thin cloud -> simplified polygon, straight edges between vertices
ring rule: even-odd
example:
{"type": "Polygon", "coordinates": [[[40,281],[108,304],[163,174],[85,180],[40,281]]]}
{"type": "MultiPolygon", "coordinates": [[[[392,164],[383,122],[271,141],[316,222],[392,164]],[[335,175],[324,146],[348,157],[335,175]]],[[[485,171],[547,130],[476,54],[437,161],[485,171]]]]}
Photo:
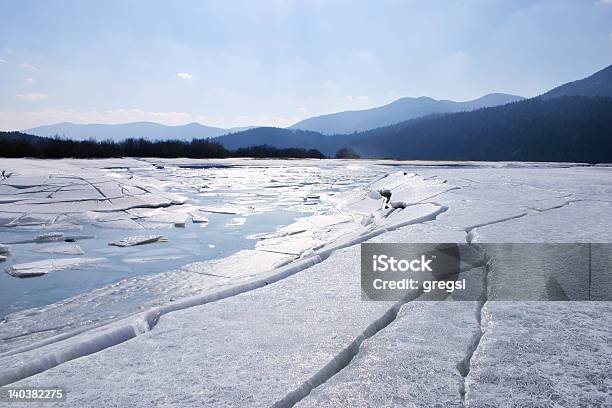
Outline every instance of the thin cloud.
{"type": "Polygon", "coordinates": [[[38,93],[32,92],[34,93],[17,94],[16,97],[23,100],[30,101],[39,101],[44,99],[48,99],[49,95],[44,93],[38,93]]]}
{"type": "Polygon", "coordinates": [[[34,83],[35,81],[35,79],[30,77],[26,77],[28,78],[24,78],[24,82],[29,83],[34,83]]]}
{"type": "Polygon", "coordinates": [[[329,87],[330,86],[336,85],[335,84],[332,80],[328,80],[324,82],[324,85],[329,87]]]}
{"type": "Polygon", "coordinates": [[[33,70],[37,70],[37,68],[30,64],[26,62],[19,64],[19,68],[20,67],[27,69],[33,70]]]}
{"type": "Polygon", "coordinates": [[[452,58],[464,59],[469,57],[470,56],[469,53],[468,53],[464,51],[456,51],[458,52],[451,53],[450,56],[452,58]]]}
{"type": "Polygon", "coordinates": [[[184,80],[191,80],[193,77],[193,75],[189,73],[184,72],[180,72],[176,74],[177,78],[184,80]]]}
{"type": "Polygon", "coordinates": [[[3,59],[0,59],[0,64],[4,64],[8,62],[7,61],[3,59]]]}

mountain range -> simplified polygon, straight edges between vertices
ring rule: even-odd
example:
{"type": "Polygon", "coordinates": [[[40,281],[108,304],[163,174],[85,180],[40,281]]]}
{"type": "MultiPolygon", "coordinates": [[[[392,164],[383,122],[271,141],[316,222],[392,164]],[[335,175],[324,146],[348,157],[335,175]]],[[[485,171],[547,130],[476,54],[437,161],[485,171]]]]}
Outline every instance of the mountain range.
{"type": "MultiPolygon", "coordinates": [[[[366,110],[341,112],[307,119],[293,125],[289,129],[308,130],[328,134],[352,133],[389,125],[410,119],[436,113],[457,112],[477,109],[482,107],[502,105],[511,102],[524,99],[518,96],[502,94],[490,94],[474,100],[466,102],[458,102],[447,100],[436,100],[428,97],[410,98],[401,98],[387,105],[366,110]]],[[[113,140],[117,141],[129,138],[146,138],[150,140],[190,140],[196,138],[210,138],[250,129],[255,127],[231,128],[227,129],[207,126],[197,123],[193,123],[177,126],[171,126],[150,122],[137,122],[121,124],[78,124],[67,122],[43,126],[22,130],[28,134],[47,137],[58,136],[75,140],[113,140]]]]}
{"type": "Polygon", "coordinates": [[[316,132],[291,129],[269,128],[258,128],[219,137],[215,139],[228,148],[232,149],[257,144],[265,144],[279,148],[300,147],[319,150],[328,155],[334,155],[339,148],[350,147],[363,157],[408,159],[455,160],[514,160],[608,162],[612,161],[612,100],[610,91],[612,84],[612,65],[586,78],[558,87],[540,96],[503,105],[455,113],[437,113],[362,132],[331,136],[316,132]]]}
{"type": "Polygon", "coordinates": [[[501,94],[493,94],[468,102],[437,101],[430,98],[404,98],[382,107],[360,111],[339,113],[305,120],[287,129],[266,127],[253,128],[242,131],[207,127],[197,124],[173,127],[149,123],[140,123],[120,125],[73,125],[67,126],[73,133],[60,132],[67,124],[37,128],[26,132],[35,134],[45,127],[48,135],[60,134],[77,139],[99,138],[116,140],[128,137],[145,137],[149,139],[186,139],[210,137],[230,150],[257,145],[266,145],[282,149],[295,147],[318,150],[331,157],[341,148],[351,148],[363,157],[381,158],[445,160],[498,160],[612,162],[612,65],[586,78],[562,85],[531,99],[501,94]],[[376,123],[385,125],[357,132],[329,135],[344,126],[375,126],[376,123]],[[305,122],[327,127],[326,133],[296,128],[305,122]],[[106,132],[88,133],[80,129],[101,129],[106,132]],[[118,129],[128,129],[123,133],[113,133],[118,129]]]}
{"type": "Polygon", "coordinates": [[[520,96],[498,93],[494,93],[466,102],[459,102],[448,100],[438,100],[428,97],[413,98],[409,97],[402,98],[383,106],[364,110],[346,111],[309,118],[292,125],[289,129],[294,129],[314,131],[327,135],[352,133],[369,130],[436,113],[445,113],[469,111],[485,107],[497,106],[525,99],[520,96]]]}
{"type": "Polygon", "coordinates": [[[146,138],[152,140],[167,140],[171,139],[182,140],[191,140],[195,138],[211,138],[226,134],[250,129],[250,127],[234,128],[227,129],[207,126],[197,123],[190,123],[185,125],[173,126],[150,122],[137,122],[121,124],[78,124],[66,122],[48,125],[23,130],[23,132],[38,136],[51,137],[58,136],[75,140],[123,140],[129,138],[146,138]]]}

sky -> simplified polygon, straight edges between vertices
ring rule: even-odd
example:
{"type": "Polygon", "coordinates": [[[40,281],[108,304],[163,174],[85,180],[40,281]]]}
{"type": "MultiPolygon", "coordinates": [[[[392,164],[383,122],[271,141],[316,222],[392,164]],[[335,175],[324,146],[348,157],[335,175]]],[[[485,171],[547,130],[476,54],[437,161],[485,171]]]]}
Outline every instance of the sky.
{"type": "Polygon", "coordinates": [[[531,97],[568,81],[580,79],[612,64],[612,0],[500,0],[424,1],[398,0],[362,1],[335,0],[189,1],[126,0],[116,1],[13,0],[0,4],[0,130],[14,130],[67,121],[78,123],[120,123],[136,121],[151,121],[172,125],[195,122],[224,128],[255,125],[288,126],[307,117],[345,110],[364,109],[385,104],[401,97],[429,96],[437,99],[470,100],[495,91],[531,97]]]}

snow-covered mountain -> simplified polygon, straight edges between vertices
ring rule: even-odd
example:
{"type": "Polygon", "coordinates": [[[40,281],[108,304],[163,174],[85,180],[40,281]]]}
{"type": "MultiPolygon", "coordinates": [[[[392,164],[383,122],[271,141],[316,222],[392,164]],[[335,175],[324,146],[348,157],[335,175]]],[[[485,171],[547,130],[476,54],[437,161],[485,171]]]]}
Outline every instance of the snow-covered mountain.
{"type": "Polygon", "coordinates": [[[492,93],[471,101],[459,102],[448,100],[438,100],[428,97],[421,97],[415,98],[407,97],[399,99],[387,105],[369,109],[353,111],[346,111],[309,118],[292,125],[291,129],[309,130],[327,134],[343,134],[363,131],[390,125],[411,119],[437,113],[448,113],[473,110],[485,107],[490,107],[502,105],[525,99],[520,96],[498,93],[492,93]]]}

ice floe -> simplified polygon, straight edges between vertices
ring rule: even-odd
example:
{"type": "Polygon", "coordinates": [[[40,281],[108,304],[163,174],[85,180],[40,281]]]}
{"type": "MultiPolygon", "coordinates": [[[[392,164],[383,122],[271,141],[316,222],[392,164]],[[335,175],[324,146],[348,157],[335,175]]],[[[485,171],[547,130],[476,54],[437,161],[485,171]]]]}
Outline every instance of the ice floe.
{"type": "Polygon", "coordinates": [[[147,244],[161,241],[164,237],[161,235],[140,235],[136,236],[132,236],[128,237],[118,240],[110,242],[109,243],[110,246],[126,247],[147,244]]]}
{"type": "Polygon", "coordinates": [[[40,276],[48,273],[70,268],[80,267],[97,263],[104,261],[106,258],[67,258],[63,259],[51,259],[19,264],[15,264],[5,269],[7,273],[13,276],[23,278],[40,276]]]}
{"type": "Polygon", "coordinates": [[[83,255],[84,252],[79,245],[61,245],[57,246],[49,246],[36,249],[36,252],[46,253],[53,254],[78,255],[83,255]]]}
{"type": "Polygon", "coordinates": [[[204,215],[199,213],[197,211],[189,213],[192,219],[192,222],[197,223],[207,223],[209,222],[209,218],[204,215]]]}
{"type": "Polygon", "coordinates": [[[226,223],[226,226],[238,226],[242,225],[246,222],[246,218],[242,217],[234,217],[236,218],[232,218],[230,222],[226,223]]]}
{"type": "Polygon", "coordinates": [[[45,242],[60,241],[64,239],[64,233],[62,232],[51,232],[47,233],[44,233],[37,236],[33,239],[37,242],[45,242]]]}

